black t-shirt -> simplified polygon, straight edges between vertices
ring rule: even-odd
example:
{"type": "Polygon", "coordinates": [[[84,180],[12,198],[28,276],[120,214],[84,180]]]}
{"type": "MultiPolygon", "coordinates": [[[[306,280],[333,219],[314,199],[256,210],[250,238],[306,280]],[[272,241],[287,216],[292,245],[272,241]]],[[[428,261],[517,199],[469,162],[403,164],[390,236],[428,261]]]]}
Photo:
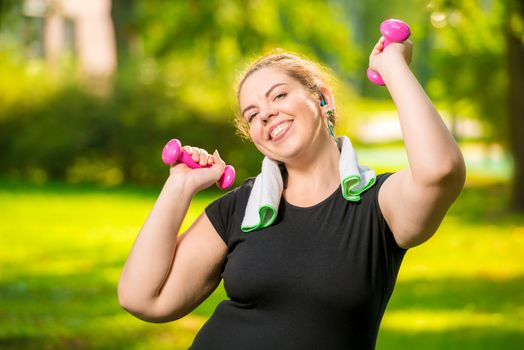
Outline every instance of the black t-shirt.
{"type": "Polygon", "coordinates": [[[365,350],[374,348],[381,319],[392,292],[405,251],[397,245],[378,205],[378,190],[390,173],[378,175],[376,184],[362,194],[359,203],[345,200],[340,187],[327,198],[312,207],[298,207],[286,202],[282,196],[277,218],[270,227],[246,233],[240,229],[249,195],[255,179],[250,177],[240,186],[211,203],[205,210],[212,224],[228,246],[227,260],[222,275],[229,300],[222,301],[197,335],[190,350],[263,350],[352,349],[365,350]]]}

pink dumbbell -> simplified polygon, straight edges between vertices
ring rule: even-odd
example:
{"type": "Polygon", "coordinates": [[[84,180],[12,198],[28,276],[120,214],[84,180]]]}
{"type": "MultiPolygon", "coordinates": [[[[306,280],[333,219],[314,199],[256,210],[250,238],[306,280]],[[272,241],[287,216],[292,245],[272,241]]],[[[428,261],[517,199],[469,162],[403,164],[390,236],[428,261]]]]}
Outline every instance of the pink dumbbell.
{"type": "MultiPolygon", "coordinates": [[[[410,27],[404,22],[400,20],[394,19],[389,19],[382,22],[380,26],[380,31],[385,39],[384,44],[384,48],[393,42],[402,42],[408,39],[410,35],[410,27]]],[[[377,85],[385,85],[384,81],[378,73],[368,68],[367,73],[369,80],[373,83],[377,85]]]]}
{"type": "MultiPolygon", "coordinates": [[[[183,149],[181,144],[178,139],[171,139],[164,147],[162,153],[162,159],[164,163],[168,165],[172,165],[176,163],[181,162],[193,169],[205,167],[211,167],[211,165],[202,166],[198,163],[193,160],[191,155],[183,149]]],[[[234,168],[230,165],[226,165],[223,174],[217,182],[217,186],[221,189],[226,189],[230,187],[234,181],[235,177],[235,172],[234,168]]]]}

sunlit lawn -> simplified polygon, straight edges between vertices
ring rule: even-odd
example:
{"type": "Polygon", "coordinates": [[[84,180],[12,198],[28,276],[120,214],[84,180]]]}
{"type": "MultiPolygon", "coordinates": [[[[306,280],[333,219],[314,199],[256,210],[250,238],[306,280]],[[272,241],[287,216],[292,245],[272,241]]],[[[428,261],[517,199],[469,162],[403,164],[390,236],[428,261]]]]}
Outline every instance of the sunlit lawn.
{"type": "MultiPolygon", "coordinates": [[[[187,349],[196,332],[225,294],[221,286],[210,299],[191,314],[178,321],[167,324],[149,324],[136,319],[118,307],[116,287],[121,268],[137,233],[156,197],[157,190],[118,189],[108,190],[60,185],[41,187],[0,182],[0,349],[187,349]]],[[[382,323],[377,349],[524,349],[524,216],[510,215],[504,209],[509,193],[506,185],[491,181],[471,181],[451,210],[435,237],[424,245],[409,251],[405,259],[394,294],[382,323]]],[[[191,222],[218,193],[209,190],[194,201],[185,225],[191,222]]]]}

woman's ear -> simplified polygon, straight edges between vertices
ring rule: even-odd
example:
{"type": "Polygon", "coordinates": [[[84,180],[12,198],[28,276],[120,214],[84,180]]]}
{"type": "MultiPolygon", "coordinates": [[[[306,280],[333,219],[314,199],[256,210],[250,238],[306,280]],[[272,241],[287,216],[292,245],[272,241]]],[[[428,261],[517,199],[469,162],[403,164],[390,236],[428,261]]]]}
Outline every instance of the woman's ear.
{"type": "Polygon", "coordinates": [[[330,90],[325,87],[321,87],[320,90],[321,93],[320,98],[320,106],[324,109],[333,109],[334,105],[334,99],[333,95],[330,90]]]}

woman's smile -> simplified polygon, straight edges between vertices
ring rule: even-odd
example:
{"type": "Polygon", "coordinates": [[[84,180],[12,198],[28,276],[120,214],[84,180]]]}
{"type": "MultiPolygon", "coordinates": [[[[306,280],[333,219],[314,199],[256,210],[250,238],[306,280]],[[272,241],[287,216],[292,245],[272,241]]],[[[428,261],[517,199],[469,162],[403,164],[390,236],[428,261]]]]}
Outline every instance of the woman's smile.
{"type": "Polygon", "coordinates": [[[283,138],[291,127],[293,123],[293,121],[286,121],[282,123],[281,123],[275,127],[270,131],[270,141],[277,141],[283,138]]]}

